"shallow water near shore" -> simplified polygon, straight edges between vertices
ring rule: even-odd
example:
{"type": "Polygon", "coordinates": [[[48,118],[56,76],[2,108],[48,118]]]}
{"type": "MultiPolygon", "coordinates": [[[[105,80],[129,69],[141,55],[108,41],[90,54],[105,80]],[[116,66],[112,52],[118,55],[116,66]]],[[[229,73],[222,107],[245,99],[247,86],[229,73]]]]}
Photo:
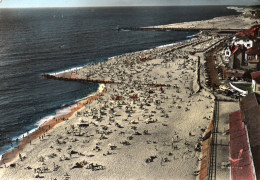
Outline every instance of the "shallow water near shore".
{"type": "Polygon", "coordinates": [[[110,57],[130,52],[151,48],[162,45],[184,40],[191,37],[192,33],[186,32],[153,32],[131,31],[122,31],[118,32],[115,28],[122,26],[129,26],[133,27],[157,25],[190,21],[194,21],[208,19],[219,16],[237,14],[234,10],[228,10],[225,6],[217,7],[139,7],[117,8],[90,8],[68,9],[18,9],[0,10],[0,34],[1,38],[0,45],[0,80],[1,84],[0,89],[0,155],[12,147],[10,142],[25,133],[37,127],[35,123],[48,115],[52,115],[65,104],[72,104],[76,100],[84,97],[96,91],[99,84],[90,83],[67,82],[41,79],[40,75],[44,73],[52,73],[62,71],[70,68],[103,61],[110,57]]]}

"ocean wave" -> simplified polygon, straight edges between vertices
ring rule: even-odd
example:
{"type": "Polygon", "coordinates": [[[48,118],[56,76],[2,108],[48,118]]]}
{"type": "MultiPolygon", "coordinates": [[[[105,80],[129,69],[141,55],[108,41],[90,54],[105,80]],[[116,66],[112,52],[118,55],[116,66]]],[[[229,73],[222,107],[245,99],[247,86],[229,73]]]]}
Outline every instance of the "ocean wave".
{"type": "Polygon", "coordinates": [[[108,60],[110,58],[116,57],[117,56],[112,56],[114,57],[105,58],[97,60],[94,62],[90,62],[83,65],[74,67],[67,69],[55,72],[49,73],[46,74],[52,75],[56,75],[68,72],[75,71],[79,70],[87,66],[88,66],[100,63],[101,62],[108,60]]]}
{"type": "Polygon", "coordinates": [[[4,154],[12,150],[13,149],[15,148],[13,147],[11,147],[9,148],[2,153],[2,155],[0,152],[0,162],[2,159],[4,154]]]}
{"type": "Polygon", "coordinates": [[[239,12],[244,12],[244,9],[239,7],[233,6],[228,6],[227,9],[231,9],[236,11],[239,12]]]}
{"type": "Polygon", "coordinates": [[[17,139],[20,140],[26,137],[30,134],[37,130],[39,127],[36,127],[34,128],[29,131],[24,133],[19,136],[14,137],[13,136],[12,141],[16,141],[17,139]]]}
{"type": "Polygon", "coordinates": [[[51,75],[55,75],[67,72],[74,71],[81,69],[86,65],[82,65],[84,66],[79,66],[64,70],[59,71],[52,73],[48,73],[51,75]]]}
{"type": "MultiPolygon", "coordinates": [[[[54,114],[51,114],[44,117],[37,122],[36,121],[35,126],[37,126],[37,128],[35,129],[37,129],[42,126],[47,122],[56,117],[60,116],[65,115],[71,112],[71,109],[75,108],[78,104],[81,101],[87,99],[92,96],[98,92],[102,92],[105,87],[104,84],[99,84],[98,90],[97,91],[90,94],[88,96],[81,99],[76,100],[71,104],[66,104],[62,105],[60,109],[56,110],[54,114]]],[[[20,137],[22,137],[21,135],[20,137]]]]}
{"type": "Polygon", "coordinates": [[[73,105],[66,106],[60,109],[56,110],[55,115],[50,115],[46,116],[37,122],[36,121],[35,126],[41,127],[42,126],[47,122],[56,117],[68,114],[69,112],[70,114],[71,109],[72,109],[77,106],[77,102],[76,104],[71,104],[73,105]]]}
{"type": "Polygon", "coordinates": [[[35,128],[34,128],[29,131],[22,134],[18,136],[13,137],[11,140],[12,142],[16,142],[18,143],[13,146],[14,147],[10,147],[6,150],[0,153],[0,162],[2,158],[3,153],[4,154],[10,151],[16,147],[20,142],[20,140],[26,137],[37,130],[47,122],[51,120],[56,117],[63,115],[65,115],[71,112],[71,108],[72,109],[77,106],[79,102],[88,98],[94,95],[94,94],[102,92],[104,90],[105,86],[104,84],[99,84],[97,91],[90,94],[88,96],[81,99],[79,99],[75,100],[72,104],[63,104],[60,109],[56,110],[55,113],[51,114],[48,115],[44,117],[35,123],[35,128]]]}
{"type": "Polygon", "coordinates": [[[180,41],[173,43],[162,45],[155,47],[156,48],[163,48],[171,46],[177,45],[191,41],[195,39],[196,39],[196,34],[188,36],[185,37],[188,38],[188,39],[180,41]]]}

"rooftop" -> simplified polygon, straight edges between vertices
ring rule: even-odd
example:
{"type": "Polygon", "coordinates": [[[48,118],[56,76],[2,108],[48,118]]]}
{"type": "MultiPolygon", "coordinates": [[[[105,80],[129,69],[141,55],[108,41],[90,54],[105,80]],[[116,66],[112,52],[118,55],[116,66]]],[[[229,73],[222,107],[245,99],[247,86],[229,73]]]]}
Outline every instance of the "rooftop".
{"type": "Polygon", "coordinates": [[[248,54],[260,55],[260,50],[257,50],[253,48],[249,48],[246,52],[248,54]]]}
{"type": "Polygon", "coordinates": [[[256,39],[256,34],[259,29],[260,29],[260,25],[256,25],[252,27],[251,28],[240,32],[236,34],[236,37],[248,37],[250,39],[256,39]]]}
{"type": "Polygon", "coordinates": [[[254,180],[254,168],[250,154],[250,150],[248,144],[248,139],[246,130],[242,121],[242,113],[241,111],[237,111],[233,113],[229,116],[230,122],[230,152],[231,158],[230,156],[231,166],[231,170],[232,180],[254,180]]]}
{"type": "Polygon", "coordinates": [[[249,140],[254,164],[256,175],[256,177],[260,178],[260,108],[259,104],[260,100],[260,95],[256,93],[250,93],[250,94],[243,98],[240,104],[241,108],[242,116],[243,120],[247,126],[249,140]]]}

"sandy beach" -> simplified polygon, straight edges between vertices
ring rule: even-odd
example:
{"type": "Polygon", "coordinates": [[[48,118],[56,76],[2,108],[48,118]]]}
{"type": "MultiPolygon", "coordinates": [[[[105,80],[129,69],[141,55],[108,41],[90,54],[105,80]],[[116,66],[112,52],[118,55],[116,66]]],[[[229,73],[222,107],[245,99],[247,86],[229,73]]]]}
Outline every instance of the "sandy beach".
{"type": "MultiPolygon", "coordinates": [[[[201,33],[197,38],[174,44],[126,54],[114,57],[105,62],[64,73],[57,74],[54,76],[76,79],[88,79],[115,82],[110,84],[100,84],[100,90],[92,101],[82,100],[79,104],[78,108],[72,111],[71,115],[42,134],[31,140],[31,143],[26,143],[13,160],[6,159],[5,165],[1,160],[0,178],[13,180],[42,178],[49,179],[160,179],[196,179],[200,169],[201,153],[201,142],[209,123],[213,116],[214,104],[214,96],[206,86],[205,53],[212,47],[224,41],[227,36],[217,35],[205,35],[201,33]]],[[[246,27],[254,25],[254,21],[248,21],[246,17],[242,20],[230,19],[233,28],[246,27]]],[[[218,27],[226,27],[226,20],[219,19],[211,20],[218,23],[218,27]]],[[[209,21],[192,22],[197,26],[202,26],[209,21]]]]}
{"type": "Polygon", "coordinates": [[[190,29],[214,29],[219,30],[223,29],[227,30],[240,29],[247,29],[254,25],[258,24],[259,23],[257,19],[254,19],[249,17],[245,17],[242,15],[235,15],[231,16],[227,16],[219,17],[203,21],[196,21],[180,23],[170,24],[166,25],[152,26],[146,28],[167,28],[169,29],[174,28],[179,29],[177,28],[190,29]]]}

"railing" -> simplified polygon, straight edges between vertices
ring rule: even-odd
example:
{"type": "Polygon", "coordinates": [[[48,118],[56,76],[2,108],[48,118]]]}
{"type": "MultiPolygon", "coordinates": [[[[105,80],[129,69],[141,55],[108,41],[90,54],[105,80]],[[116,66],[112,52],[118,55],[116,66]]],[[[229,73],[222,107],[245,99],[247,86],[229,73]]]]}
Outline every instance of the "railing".
{"type": "Polygon", "coordinates": [[[213,118],[213,124],[212,141],[211,148],[210,161],[210,165],[208,175],[208,180],[216,180],[216,168],[217,150],[217,135],[218,131],[219,113],[219,103],[218,99],[215,99],[215,106],[213,118]]]}

